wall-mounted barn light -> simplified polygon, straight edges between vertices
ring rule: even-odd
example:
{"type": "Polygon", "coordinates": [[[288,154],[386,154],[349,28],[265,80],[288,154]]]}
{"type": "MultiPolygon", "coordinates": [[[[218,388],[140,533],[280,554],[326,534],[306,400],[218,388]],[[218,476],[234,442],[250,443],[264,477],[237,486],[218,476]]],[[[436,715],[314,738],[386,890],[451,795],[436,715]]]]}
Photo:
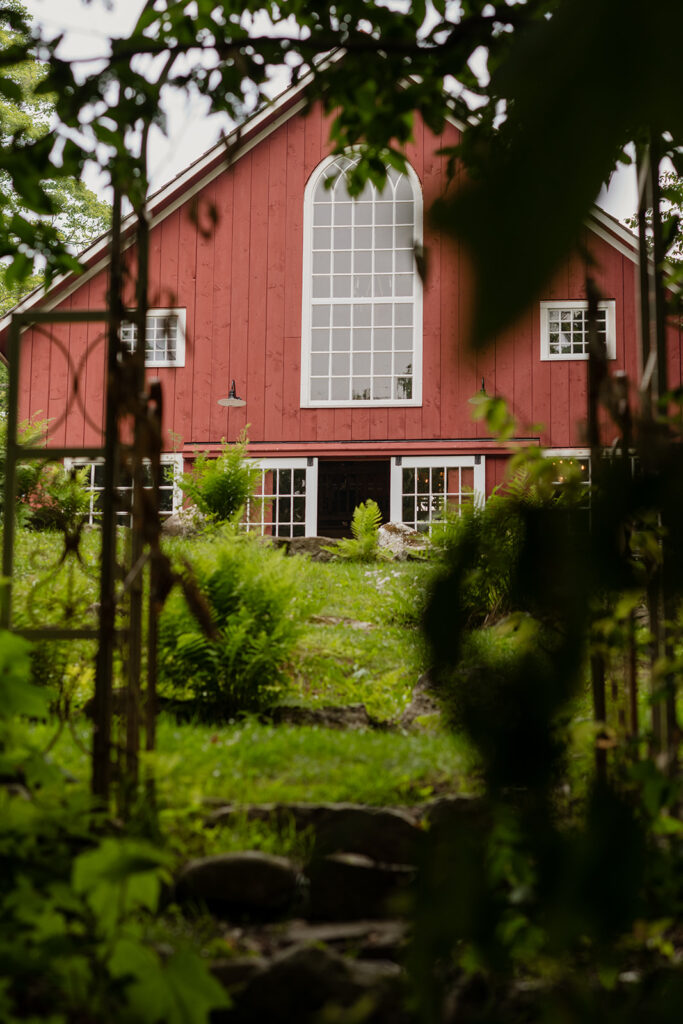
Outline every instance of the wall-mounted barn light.
{"type": "Polygon", "coordinates": [[[235,381],[234,378],[231,382],[229,393],[227,397],[218,400],[218,405],[226,407],[240,407],[245,405],[246,401],[238,397],[236,393],[235,381]]]}

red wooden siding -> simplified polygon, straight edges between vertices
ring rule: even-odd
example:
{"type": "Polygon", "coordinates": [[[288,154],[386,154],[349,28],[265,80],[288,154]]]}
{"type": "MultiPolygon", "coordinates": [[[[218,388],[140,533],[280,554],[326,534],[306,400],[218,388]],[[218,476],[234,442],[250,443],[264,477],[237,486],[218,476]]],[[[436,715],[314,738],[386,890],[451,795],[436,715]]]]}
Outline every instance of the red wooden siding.
{"type": "MultiPolygon", "coordinates": [[[[306,182],[327,151],[328,122],[318,106],[305,118],[297,113],[278,126],[192,198],[153,227],[150,242],[150,305],[159,307],[178,306],[186,309],[187,342],[185,367],[153,370],[164,388],[164,447],[172,450],[171,433],[183,443],[202,446],[235,439],[248,423],[250,439],[262,454],[323,445],[389,445],[392,451],[409,441],[488,439],[484,424],[472,421],[470,398],[480,389],[482,376],[488,394],[505,396],[520,424],[520,434],[552,447],[581,446],[586,403],[586,363],[581,361],[540,361],[540,311],[537,303],[486,350],[473,356],[466,347],[471,309],[471,278],[466,256],[458,245],[438,236],[426,215],[433,200],[446,189],[445,164],[435,151],[458,140],[458,131],[450,126],[437,138],[419,121],[407,154],[423,186],[425,210],[424,240],[429,256],[429,275],[424,288],[423,401],[421,408],[300,409],[303,195],[306,182]],[[217,406],[233,379],[247,406],[230,410],[217,406]],[[215,207],[219,219],[211,233],[197,228],[209,226],[208,207],[215,207]]],[[[617,358],[610,368],[625,370],[631,380],[637,378],[635,265],[617,249],[586,229],[583,240],[596,258],[593,270],[603,297],[616,300],[617,358]]],[[[21,390],[21,415],[60,417],[74,380],[66,358],[33,331],[26,334],[21,390]]],[[[104,383],[104,346],[92,350],[80,383],[91,423],[77,407],[55,430],[55,441],[93,444],[98,440],[104,383]]],[[[585,298],[585,268],[579,256],[572,256],[538,299],[585,298]]],[[[102,308],[107,286],[103,271],[73,292],[60,309],[102,308]]],[[[71,325],[55,330],[75,366],[101,328],[71,325]]],[[[672,387],[681,381],[681,337],[673,328],[670,334],[669,373],[672,387]]],[[[492,460],[487,448],[487,485],[499,482],[503,459],[492,460]]],[[[612,438],[606,423],[605,440],[612,438]]]]}

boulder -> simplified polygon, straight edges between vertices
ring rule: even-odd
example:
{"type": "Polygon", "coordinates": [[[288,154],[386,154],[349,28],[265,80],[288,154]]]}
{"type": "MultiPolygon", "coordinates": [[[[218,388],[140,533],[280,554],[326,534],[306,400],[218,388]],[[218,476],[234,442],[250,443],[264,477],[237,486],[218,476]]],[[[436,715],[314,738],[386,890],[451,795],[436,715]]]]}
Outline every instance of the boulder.
{"type": "Polygon", "coordinates": [[[409,553],[426,553],[428,546],[426,535],[412,529],[404,523],[396,522],[389,522],[379,528],[378,542],[381,549],[393,555],[397,560],[404,560],[409,557],[409,553]]]}
{"type": "Polygon", "coordinates": [[[205,515],[200,510],[195,505],[180,509],[164,520],[162,527],[162,533],[167,536],[177,536],[185,538],[197,535],[205,529],[207,522],[205,515]]]}
{"type": "Polygon", "coordinates": [[[272,822],[281,827],[293,823],[297,833],[309,829],[313,832],[315,856],[339,852],[358,853],[379,862],[394,864],[417,864],[423,834],[413,818],[405,811],[389,808],[381,808],[349,803],[292,803],[256,805],[246,808],[228,806],[214,811],[208,819],[208,824],[226,824],[233,818],[246,816],[251,819],[272,822]]]}
{"type": "Polygon", "coordinates": [[[334,545],[337,541],[333,538],[321,537],[294,537],[289,540],[287,547],[287,553],[290,555],[305,555],[314,561],[326,562],[331,560],[333,556],[330,551],[325,550],[326,547],[334,545]]]}
{"type": "Polygon", "coordinates": [[[217,913],[238,913],[259,918],[283,915],[295,904],[300,892],[299,876],[291,862],[285,858],[256,851],[237,852],[206,857],[189,862],[182,870],[176,882],[175,897],[179,902],[200,904],[217,913]]]}
{"type": "Polygon", "coordinates": [[[362,855],[347,853],[338,853],[313,860],[308,869],[310,888],[310,919],[321,921],[345,921],[372,918],[380,919],[394,916],[396,899],[411,883],[415,874],[414,869],[405,865],[380,864],[362,855]]]}

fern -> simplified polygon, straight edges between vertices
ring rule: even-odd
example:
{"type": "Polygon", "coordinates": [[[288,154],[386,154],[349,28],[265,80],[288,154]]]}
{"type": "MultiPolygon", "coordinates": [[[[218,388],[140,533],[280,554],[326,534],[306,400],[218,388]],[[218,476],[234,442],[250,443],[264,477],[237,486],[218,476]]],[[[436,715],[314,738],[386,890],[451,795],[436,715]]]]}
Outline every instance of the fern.
{"type": "Polygon", "coordinates": [[[346,560],[365,562],[370,562],[389,556],[379,550],[379,530],[382,520],[381,512],[377,504],[372,498],[355,508],[351,525],[352,538],[342,538],[336,545],[325,548],[337,557],[346,560]]]}

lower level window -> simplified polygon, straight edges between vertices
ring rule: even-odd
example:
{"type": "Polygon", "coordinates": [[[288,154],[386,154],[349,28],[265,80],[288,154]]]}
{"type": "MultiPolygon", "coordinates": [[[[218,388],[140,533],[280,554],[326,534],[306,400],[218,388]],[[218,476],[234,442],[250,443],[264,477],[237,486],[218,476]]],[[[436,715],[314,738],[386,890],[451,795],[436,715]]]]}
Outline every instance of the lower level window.
{"type": "Polygon", "coordinates": [[[315,487],[311,481],[316,471],[315,466],[310,466],[307,459],[280,460],[276,459],[266,459],[259,462],[260,474],[253,500],[249,501],[245,514],[245,526],[248,531],[258,532],[262,535],[287,538],[308,536],[315,533],[315,487]]]}
{"type": "MultiPolygon", "coordinates": [[[[177,482],[183,468],[182,456],[171,454],[161,454],[160,512],[162,518],[168,518],[180,504],[177,482]]],[[[88,522],[92,524],[101,516],[104,485],[104,464],[102,460],[84,461],[75,459],[66,461],[66,468],[87,469],[85,485],[89,498],[88,522]]],[[[132,478],[124,474],[118,492],[117,522],[121,525],[130,526],[132,495],[132,478]]],[[[145,487],[152,487],[151,470],[150,465],[143,465],[143,478],[145,487]]]]}
{"type": "Polygon", "coordinates": [[[474,456],[437,458],[431,457],[402,458],[393,460],[392,477],[391,518],[402,522],[420,532],[429,532],[432,522],[442,518],[447,509],[458,510],[463,504],[473,501],[484,501],[484,470],[483,459],[477,463],[474,456]]]}

